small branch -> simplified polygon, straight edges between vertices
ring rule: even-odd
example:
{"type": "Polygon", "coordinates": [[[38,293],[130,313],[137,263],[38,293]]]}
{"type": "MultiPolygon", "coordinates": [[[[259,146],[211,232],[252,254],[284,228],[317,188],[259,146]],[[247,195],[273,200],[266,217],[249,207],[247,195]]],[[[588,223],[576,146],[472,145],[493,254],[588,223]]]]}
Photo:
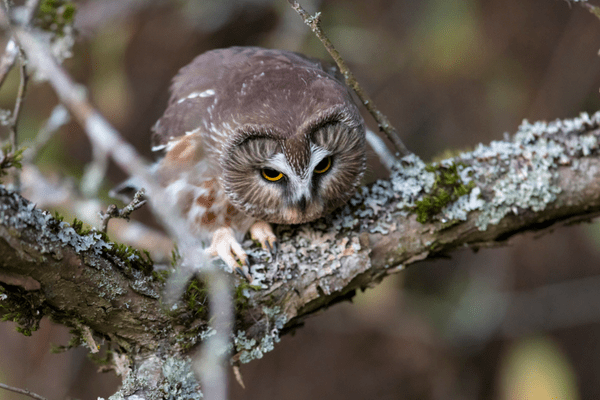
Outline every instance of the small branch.
{"type": "Polygon", "coordinates": [[[296,0],[288,0],[293,9],[300,15],[303,20],[311,29],[319,39],[336,63],[341,72],[345,78],[346,84],[352,88],[358,96],[362,103],[377,122],[380,130],[384,132],[395,147],[401,158],[412,153],[405,147],[401,140],[397,131],[385,115],[378,110],[373,101],[363,89],[360,85],[339,53],[335,48],[324,32],[321,26],[320,13],[317,13],[313,16],[307,13],[296,0]]]}
{"type": "Polygon", "coordinates": [[[227,394],[229,365],[228,361],[229,357],[228,345],[232,336],[233,318],[233,304],[230,289],[231,285],[230,281],[231,277],[224,271],[214,269],[205,274],[209,284],[210,317],[211,327],[216,331],[201,348],[200,357],[195,357],[194,366],[200,378],[205,398],[211,400],[227,400],[227,394]]]}
{"type": "Polygon", "coordinates": [[[3,389],[17,393],[25,395],[38,400],[48,400],[44,397],[39,395],[29,391],[29,390],[12,387],[5,384],[0,383],[0,388],[3,389]]]}
{"type": "MultiPolygon", "coordinates": [[[[95,199],[84,198],[77,189],[75,184],[68,178],[60,178],[51,174],[44,174],[34,165],[28,164],[30,147],[24,153],[24,160],[21,174],[22,184],[21,194],[42,209],[54,209],[71,210],[77,218],[91,226],[98,226],[98,210],[105,209],[106,205],[95,199]]],[[[110,224],[110,232],[112,240],[140,249],[148,249],[153,260],[157,262],[169,263],[171,259],[171,252],[173,248],[173,240],[160,230],[152,228],[138,221],[126,221],[118,218],[110,224]]],[[[0,163],[0,168],[4,165],[0,163]]],[[[2,157],[0,153],[0,162],[2,157]]]]}
{"type": "MultiPolygon", "coordinates": [[[[14,65],[16,58],[19,53],[19,49],[14,39],[10,38],[6,45],[4,54],[0,60],[0,88],[2,85],[6,77],[14,65]]],[[[25,16],[24,25],[29,25],[33,19],[38,8],[40,0],[28,0],[25,5],[25,16]]],[[[5,1],[4,3],[8,11],[8,5],[5,1]]]]}
{"type": "Polygon", "coordinates": [[[10,142],[13,149],[16,149],[18,144],[17,129],[18,121],[26,92],[27,85],[29,78],[26,68],[26,63],[24,54],[21,51],[20,56],[20,82],[14,108],[9,126],[10,132],[10,142]]]}
{"type": "Polygon", "coordinates": [[[7,173],[3,170],[13,167],[21,168],[22,150],[17,150],[8,145],[8,146],[0,150],[0,177],[7,173]]]}
{"type": "Polygon", "coordinates": [[[99,347],[93,337],[91,330],[88,326],[80,324],[80,328],[82,332],[82,337],[87,345],[91,352],[95,354],[99,352],[99,347]]]}
{"type": "Polygon", "coordinates": [[[59,129],[70,121],[70,116],[65,107],[61,104],[58,104],[53,110],[50,116],[36,136],[35,142],[28,147],[24,154],[24,163],[35,163],[41,150],[45,147],[48,142],[59,129]]]}
{"type": "Polygon", "coordinates": [[[586,2],[579,2],[580,5],[585,8],[591,13],[600,19],[600,7],[592,5],[586,2]]]}
{"type": "Polygon", "coordinates": [[[17,54],[19,53],[19,49],[12,37],[6,44],[5,51],[0,60],[0,88],[3,84],[5,79],[12,68],[16,60],[17,54]]]}
{"type": "Polygon", "coordinates": [[[98,197],[98,192],[105,178],[109,163],[109,153],[104,149],[99,146],[92,146],[92,161],[85,166],[83,176],[80,183],[80,189],[84,196],[90,198],[98,197]]]}
{"type": "Polygon", "coordinates": [[[120,209],[114,204],[109,205],[105,213],[100,212],[102,225],[101,226],[101,230],[106,233],[108,228],[108,223],[111,218],[122,218],[128,220],[132,212],[140,208],[148,201],[144,199],[145,191],[142,187],[134,196],[134,197],[130,203],[122,209],[120,209]]]}

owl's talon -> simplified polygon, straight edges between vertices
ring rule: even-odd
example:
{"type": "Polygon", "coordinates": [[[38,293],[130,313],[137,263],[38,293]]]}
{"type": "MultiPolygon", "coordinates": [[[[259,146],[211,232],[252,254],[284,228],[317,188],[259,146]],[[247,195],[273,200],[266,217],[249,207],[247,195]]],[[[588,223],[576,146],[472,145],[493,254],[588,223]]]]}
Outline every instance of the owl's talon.
{"type": "Polygon", "coordinates": [[[249,283],[252,283],[253,279],[251,275],[250,274],[245,272],[245,271],[242,267],[238,266],[234,268],[235,273],[236,272],[249,283]]]}
{"type": "Polygon", "coordinates": [[[257,240],[261,245],[263,249],[268,251],[273,258],[277,252],[277,240],[275,235],[269,223],[262,221],[257,221],[251,226],[250,231],[251,236],[253,240],[257,240]]]}
{"type": "Polygon", "coordinates": [[[249,268],[248,256],[247,255],[241,246],[236,240],[232,228],[224,227],[216,230],[213,234],[212,242],[207,251],[210,255],[219,257],[234,271],[238,272],[239,274],[250,282],[253,280],[250,274],[245,272],[244,267],[249,268]]]}
{"type": "Polygon", "coordinates": [[[277,241],[275,240],[274,239],[272,244],[271,242],[270,244],[272,248],[272,252],[271,253],[274,258],[277,254],[279,249],[279,245],[277,241]]]}
{"type": "Polygon", "coordinates": [[[269,251],[270,254],[273,254],[273,249],[271,245],[267,240],[266,243],[265,242],[268,251],[269,251]]]}

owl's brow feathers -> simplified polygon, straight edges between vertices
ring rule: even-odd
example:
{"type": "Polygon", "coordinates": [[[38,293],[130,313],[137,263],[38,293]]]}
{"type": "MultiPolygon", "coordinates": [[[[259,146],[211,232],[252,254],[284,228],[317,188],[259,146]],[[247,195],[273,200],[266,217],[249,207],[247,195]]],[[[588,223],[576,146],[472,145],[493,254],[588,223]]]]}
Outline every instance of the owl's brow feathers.
{"type": "Polygon", "coordinates": [[[356,116],[350,115],[346,110],[344,106],[340,105],[322,111],[313,116],[295,130],[295,132],[282,132],[276,128],[268,125],[246,124],[236,129],[236,133],[230,142],[230,146],[240,146],[248,141],[256,139],[269,139],[281,142],[283,140],[306,135],[313,135],[321,129],[328,125],[340,123],[350,129],[354,129],[362,125],[357,122],[356,116]]]}

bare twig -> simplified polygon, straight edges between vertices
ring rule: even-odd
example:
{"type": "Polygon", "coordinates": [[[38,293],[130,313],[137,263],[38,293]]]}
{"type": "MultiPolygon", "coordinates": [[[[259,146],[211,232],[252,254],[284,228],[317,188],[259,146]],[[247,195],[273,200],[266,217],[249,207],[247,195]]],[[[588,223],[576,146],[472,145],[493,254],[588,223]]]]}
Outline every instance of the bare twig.
{"type": "Polygon", "coordinates": [[[85,167],[83,176],[80,182],[80,190],[85,196],[91,198],[96,197],[104,179],[105,179],[109,163],[109,153],[103,147],[93,145],[92,148],[92,161],[88,163],[85,167]]]}
{"type": "MultiPolygon", "coordinates": [[[[0,88],[2,85],[6,77],[12,68],[16,60],[16,58],[19,53],[19,49],[14,39],[10,38],[6,45],[4,54],[0,60],[0,88]]],[[[40,0],[28,0],[24,6],[25,10],[23,25],[29,25],[33,19],[39,6],[40,0]]],[[[7,11],[9,10],[7,2],[4,2],[7,11]]]]}
{"type": "MultiPolygon", "coordinates": [[[[51,208],[65,210],[69,210],[80,220],[92,226],[98,225],[98,211],[106,206],[96,199],[84,198],[79,192],[71,179],[46,172],[44,174],[34,165],[24,162],[21,173],[22,185],[22,195],[34,203],[41,209],[51,208]]],[[[138,248],[149,249],[153,261],[168,263],[171,259],[171,252],[173,248],[173,240],[163,232],[137,221],[128,221],[117,219],[110,223],[109,231],[113,240],[138,248]]],[[[0,169],[4,165],[0,163],[0,169]]],[[[27,155],[27,149],[24,154],[27,155]]],[[[0,153],[0,162],[2,157],[0,153]]]]}
{"type": "Polygon", "coordinates": [[[61,104],[58,104],[53,110],[50,116],[36,136],[35,142],[28,147],[24,154],[24,163],[34,163],[37,159],[41,150],[43,149],[48,142],[58,130],[58,129],[70,121],[70,116],[65,107],[61,104]]]}
{"type": "Polygon", "coordinates": [[[20,58],[20,82],[17,95],[13,112],[11,118],[9,126],[10,132],[10,142],[13,149],[17,149],[18,139],[17,134],[18,118],[19,118],[26,91],[27,85],[29,78],[26,67],[26,62],[24,54],[21,51],[20,58]]]}
{"type": "Polygon", "coordinates": [[[99,351],[99,347],[95,340],[94,341],[93,335],[91,330],[88,326],[80,324],[79,326],[81,330],[82,334],[82,337],[90,350],[92,353],[97,354],[99,351]]]}
{"type": "Polygon", "coordinates": [[[134,197],[130,203],[122,209],[120,209],[114,204],[109,205],[105,213],[100,212],[102,225],[101,226],[101,230],[106,233],[108,228],[108,223],[111,218],[122,218],[128,220],[131,213],[146,204],[147,200],[143,198],[145,195],[145,191],[142,187],[138,192],[135,193],[134,197]]]}
{"type": "Polygon", "coordinates": [[[372,100],[360,85],[339,53],[328,38],[321,27],[320,14],[311,15],[304,10],[296,0],[288,0],[293,9],[300,15],[303,20],[311,29],[319,39],[336,63],[341,72],[345,78],[346,84],[352,88],[358,96],[361,101],[377,122],[381,131],[385,132],[388,137],[402,157],[412,154],[405,146],[401,140],[397,131],[393,126],[385,115],[379,111],[372,100]]]}
{"type": "Polygon", "coordinates": [[[0,60],[0,87],[3,84],[6,77],[12,68],[15,62],[17,55],[19,51],[18,47],[13,39],[9,39],[6,45],[4,53],[0,60]]]}
{"type": "MultiPolygon", "coordinates": [[[[13,151],[16,151],[18,143],[18,122],[23,102],[25,97],[27,85],[29,77],[27,72],[25,55],[15,44],[12,37],[6,47],[6,53],[2,59],[0,74],[0,86],[11,69],[16,59],[19,54],[20,68],[20,82],[13,112],[9,124],[9,140],[13,151]]],[[[27,27],[31,22],[39,5],[39,0],[28,0],[24,7],[25,11],[22,24],[27,27]]],[[[16,189],[20,191],[20,174],[19,170],[14,170],[13,184],[16,189]]],[[[7,15],[10,15],[10,8],[8,0],[3,0],[7,15]]],[[[10,22],[7,27],[11,31],[10,22]]]]}
{"type": "Polygon", "coordinates": [[[228,345],[230,341],[233,322],[233,306],[229,280],[231,276],[220,270],[213,270],[206,274],[210,289],[209,293],[211,325],[216,333],[208,339],[206,344],[201,349],[201,354],[195,361],[195,368],[200,377],[205,398],[212,400],[227,400],[228,375],[229,367],[227,361],[229,357],[228,345]]]}
{"type": "Polygon", "coordinates": [[[17,393],[25,395],[38,400],[48,400],[44,397],[39,395],[29,391],[29,390],[17,388],[0,383],[0,388],[3,389],[17,393]]]}
{"type": "Polygon", "coordinates": [[[592,5],[588,3],[584,2],[580,2],[579,4],[583,7],[587,9],[588,9],[588,11],[600,19],[600,7],[592,5]]]}
{"type": "Polygon", "coordinates": [[[246,388],[243,379],[243,377],[240,370],[239,365],[233,365],[232,369],[233,369],[234,376],[239,385],[244,389],[246,388]]]}

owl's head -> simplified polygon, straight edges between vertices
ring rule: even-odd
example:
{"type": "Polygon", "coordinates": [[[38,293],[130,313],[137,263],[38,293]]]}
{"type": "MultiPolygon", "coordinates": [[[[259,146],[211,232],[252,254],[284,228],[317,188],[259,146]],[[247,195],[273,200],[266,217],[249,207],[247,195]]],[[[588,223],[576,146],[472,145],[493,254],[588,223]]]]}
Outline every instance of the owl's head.
{"type": "Polygon", "coordinates": [[[222,154],[221,165],[223,169],[222,182],[233,206],[253,217],[273,223],[298,224],[317,219],[343,204],[352,196],[364,173],[366,160],[364,124],[356,109],[349,110],[344,107],[335,107],[318,114],[290,132],[280,132],[270,126],[248,125],[240,128],[222,154]]]}

